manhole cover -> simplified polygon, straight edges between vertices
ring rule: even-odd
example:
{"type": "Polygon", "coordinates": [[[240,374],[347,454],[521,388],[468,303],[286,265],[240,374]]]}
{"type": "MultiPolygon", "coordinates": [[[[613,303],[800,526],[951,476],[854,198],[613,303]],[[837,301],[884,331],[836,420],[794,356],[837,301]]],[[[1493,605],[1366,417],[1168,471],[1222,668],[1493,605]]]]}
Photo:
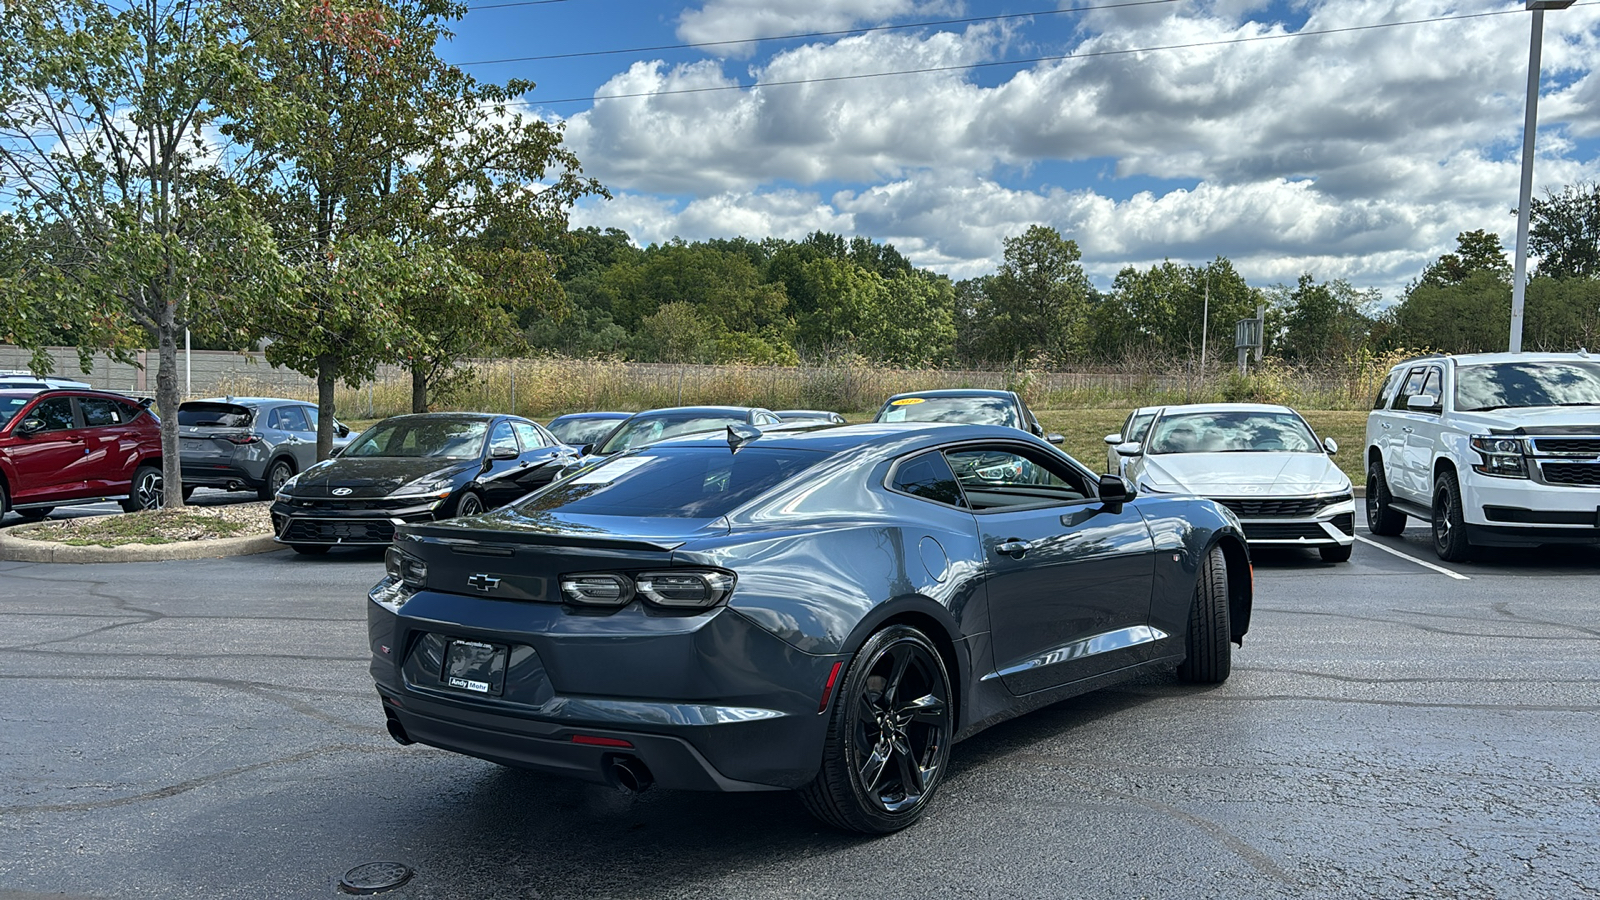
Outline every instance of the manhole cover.
{"type": "Polygon", "coordinates": [[[352,894],[374,894],[401,886],[412,877],[413,872],[407,865],[397,862],[373,862],[360,865],[347,871],[340,880],[339,887],[342,891],[352,894]]]}

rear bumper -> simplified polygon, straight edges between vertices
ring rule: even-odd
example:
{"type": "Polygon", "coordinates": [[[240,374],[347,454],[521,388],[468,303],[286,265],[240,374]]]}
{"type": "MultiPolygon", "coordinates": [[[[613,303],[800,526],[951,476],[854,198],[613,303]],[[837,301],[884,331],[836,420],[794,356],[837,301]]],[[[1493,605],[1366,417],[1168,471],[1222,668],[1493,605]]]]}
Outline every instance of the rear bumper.
{"type": "Polygon", "coordinates": [[[220,464],[198,464],[182,463],[181,468],[182,481],[185,486],[226,488],[236,483],[255,490],[265,485],[265,481],[259,472],[253,474],[248,470],[239,466],[220,464]]]}
{"type": "Polygon", "coordinates": [[[423,591],[394,612],[385,604],[369,601],[368,617],[373,656],[371,671],[387,716],[410,740],[503,764],[598,782],[610,780],[616,758],[641,761],[661,787],[686,790],[747,791],[794,789],[808,784],[819,770],[828,717],[817,710],[831,667],[843,656],[816,656],[801,652],[734,611],[724,607],[696,615],[652,614],[636,603],[605,616],[537,602],[511,602],[423,591]],[[503,680],[492,693],[471,693],[446,686],[440,667],[452,641],[482,642],[509,648],[503,680]]]}

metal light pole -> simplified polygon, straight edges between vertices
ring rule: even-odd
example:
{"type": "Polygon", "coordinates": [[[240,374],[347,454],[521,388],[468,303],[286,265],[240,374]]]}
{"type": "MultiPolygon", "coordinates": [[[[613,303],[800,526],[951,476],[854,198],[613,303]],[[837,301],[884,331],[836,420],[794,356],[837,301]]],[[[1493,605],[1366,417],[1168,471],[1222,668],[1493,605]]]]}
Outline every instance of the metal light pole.
{"type": "Polygon", "coordinates": [[[1575,0],[1526,0],[1525,6],[1532,14],[1527,93],[1520,190],[1519,194],[1517,236],[1514,257],[1514,273],[1509,348],[1512,353],[1521,353],[1527,273],[1527,245],[1530,222],[1533,169],[1542,44],[1543,18],[1545,9],[1564,9],[1574,4],[1575,0]]]}

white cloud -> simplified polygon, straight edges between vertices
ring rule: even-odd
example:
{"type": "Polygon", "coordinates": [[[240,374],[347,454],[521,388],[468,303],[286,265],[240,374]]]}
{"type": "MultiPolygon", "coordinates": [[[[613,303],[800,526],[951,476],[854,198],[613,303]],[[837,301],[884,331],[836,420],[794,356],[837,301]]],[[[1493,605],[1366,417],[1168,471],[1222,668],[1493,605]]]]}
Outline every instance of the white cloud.
{"type": "MultiPolygon", "coordinates": [[[[921,20],[955,11],[960,4],[938,0],[919,2],[912,0],[711,0],[700,8],[686,11],[679,16],[678,36],[688,42],[744,41],[782,35],[842,31],[864,24],[872,25],[887,24],[907,16],[914,16],[921,20]]],[[[754,44],[741,43],[714,48],[720,56],[747,56],[757,48],[754,44]]]]}
{"type": "MultiPolygon", "coordinates": [[[[590,171],[627,199],[585,211],[596,220],[639,221],[635,237],[802,236],[817,227],[891,242],[916,262],[961,277],[993,271],[1003,238],[1041,221],[1080,241],[1088,270],[1106,281],[1122,264],[1228,255],[1252,282],[1290,281],[1304,271],[1381,288],[1391,297],[1463,231],[1485,227],[1510,240],[1514,222],[1528,31],[1518,3],[1515,14],[1277,39],[1286,26],[1259,20],[1260,0],[1217,1],[1090,13],[1072,45],[1040,48],[1025,23],[922,33],[882,32],[781,50],[737,74],[712,61],[677,67],[641,63],[612,79],[600,94],[758,82],[762,89],[603,102],[569,121],[568,139],[590,171]],[[1033,56],[1072,51],[1072,58],[974,76],[970,71],[816,82],[863,72],[962,66],[999,59],[1026,40],[1033,56]],[[1038,186],[1025,175],[1042,164],[1112,161],[1113,179],[1073,190],[1038,186]],[[1133,191],[1127,179],[1155,179],[1160,188],[1133,191]],[[665,193],[681,199],[651,206],[645,197],[665,193]],[[1189,49],[1148,52],[1142,48],[1196,44],[1189,49]]],[[[1578,7],[1547,15],[1538,188],[1600,178],[1600,162],[1582,155],[1600,133],[1600,7],[1578,7]]],[[[1379,0],[1332,0],[1304,6],[1306,32],[1461,14],[1443,0],[1398,7],[1379,0]]],[[[697,13],[722,16],[723,29],[758,6],[792,22],[867,21],[866,2],[754,3],[714,0],[697,13]]],[[[884,17],[909,6],[872,4],[884,17]]]]}

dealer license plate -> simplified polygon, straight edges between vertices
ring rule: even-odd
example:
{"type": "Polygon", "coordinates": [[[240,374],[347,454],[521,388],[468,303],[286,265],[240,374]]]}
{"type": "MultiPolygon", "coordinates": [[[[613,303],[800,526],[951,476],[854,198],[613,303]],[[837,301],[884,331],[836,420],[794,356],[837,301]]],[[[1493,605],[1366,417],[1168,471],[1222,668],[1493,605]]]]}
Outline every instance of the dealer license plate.
{"type": "Polygon", "coordinates": [[[441,679],[446,686],[459,690],[486,695],[498,695],[502,693],[508,651],[502,646],[472,641],[456,640],[447,645],[441,679]]]}

